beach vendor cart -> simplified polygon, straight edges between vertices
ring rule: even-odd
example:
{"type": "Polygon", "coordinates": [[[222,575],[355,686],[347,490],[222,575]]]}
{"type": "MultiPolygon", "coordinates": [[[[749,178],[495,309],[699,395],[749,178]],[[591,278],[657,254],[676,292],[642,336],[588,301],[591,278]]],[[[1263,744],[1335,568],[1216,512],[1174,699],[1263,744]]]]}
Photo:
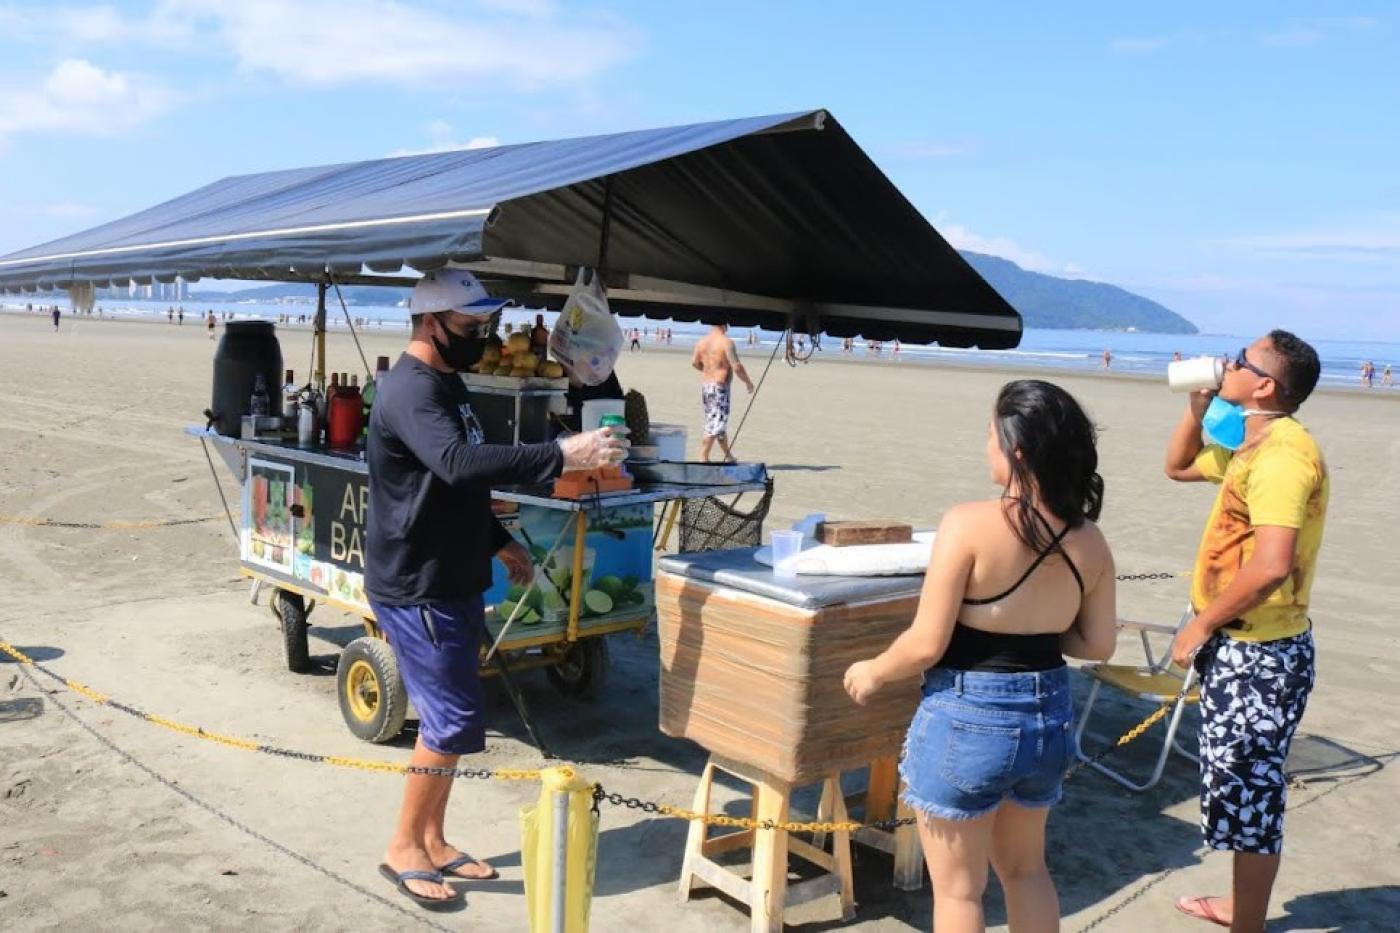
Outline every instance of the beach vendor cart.
{"type": "MultiPolygon", "coordinates": [[[[827,112],[818,110],[573,139],[313,167],[226,178],[140,212],[0,259],[0,291],[33,294],[66,289],[76,304],[90,303],[99,289],[212,278],[314,284],[317,296],[311,389],[326,392],[325,334],[342,285],[412,285],[422,272],[451,266],[471,270],[492,294],[535,308],[560,309],[585,268],[603,284],[613,313],[684,322],[721,323],[788,334],[808,334],[807,354],[819,349],[821,335],[1001,350],[1018,345],[1022,319],[930,225],[827,112]]],[[[316,605],[333,605],[366,619],[366,637],[350,643],[339,661],[340,699],[348,726],[365,739],[383,741],[398,733],[405,711],[391,652],[378,635],[362,591],[366,471],[359,448],[296,443],[284,431],[280,393],[271,391],[265,424],[254,419],[247,438],[241,424],[258,370],[270,389],[281,383],[281,364],[268,353],[251,363],[234,361],[213,405],[224,424],[190,429],[222,457],[240,480],[239,559],[244,573],[272,588],[292,667],[305,664],[305,619],[316,605]]],[[[654,617],[652,566],[656,503],[730,502],[735,494],[769,489],[761,464],[715,466],[663,461],[631,464],[628,487],[597,495],[559,496],[551,488],[494,490],[499,514],[539,563],[533,591],[511,590],[499,567],[490,593],[494,661],[547,667],[565,691],[584,691],[604,668],[606,635],[643,627],[654,617]]],[[[547,379],[495,386],[526,407],[563,388],[547,379]]],[[[673,506],[661,521],[668,536],[673,506]]]]}

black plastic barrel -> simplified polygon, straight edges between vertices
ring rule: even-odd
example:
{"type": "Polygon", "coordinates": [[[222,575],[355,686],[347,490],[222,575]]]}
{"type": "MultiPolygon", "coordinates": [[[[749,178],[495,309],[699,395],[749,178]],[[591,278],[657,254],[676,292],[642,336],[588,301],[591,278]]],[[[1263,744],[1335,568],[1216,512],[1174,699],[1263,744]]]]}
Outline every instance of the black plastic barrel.
{"type": "Polygon", "coordinates": [[[282,414],[281,383],[284,373],[280,346],[273,323],[258,321],[234,322],[227,324],[217,347],[214,359],[211,412],[216,430],[223,435],[238,436],[241,432],[241,417],[251,413],[251,397],[255,389],[257,373],[263,373],[269,401],[269,414],[275,416],[282,414]]]}

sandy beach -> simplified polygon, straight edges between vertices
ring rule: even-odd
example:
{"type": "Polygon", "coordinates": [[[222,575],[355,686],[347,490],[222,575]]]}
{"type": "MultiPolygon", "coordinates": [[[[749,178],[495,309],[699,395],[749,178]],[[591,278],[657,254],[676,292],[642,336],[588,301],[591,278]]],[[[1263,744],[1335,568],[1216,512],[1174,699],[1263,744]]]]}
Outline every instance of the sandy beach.
{"type": "MultiPolygon", "coordinates": [[[[357,619],[322,608],[311,618],[320,674],[289,674],[266,598],[253,607],[201,445],[181,433],[209,403],[213,346],[201,325],[64,318],[60,333],[40,314],[0,317],[0,636],[60,672],[126,703],[208,729],[318,753],[407,760],[409,741],[376,748],[353,739],[339,718],[333,673],[336,650],[360,633],[357,619]],[[217,522],[147,529],[35,527],[9,520],[31,516],[83,524],[217,516],[217,522]]],[[[419,923],[455,929],[523,930],[518,809],[535,798],[533,785],[463,781],[449,816],[457,844],[501,868],[501,880],[469,885],[466,911],[438,916],[415,910],[374,872],[399,802],[399,778],[270,758],[173,735],[45,682],[42,691],[0,658],[0,929],[408,929],[419,923]]],[[[1393,930],[1400,913],[1400,853],[1393,831],[1400,781],[1394,709],[1400,693],[1395,530],[1400,527],[1400,393],[1319,393],[1301,413],[1331,464],[1333,495],[1313,600],[1320,675],[1295,750],[1286,853],[1271,911],[1274,930],[1393,930]]],[[[777,485],[769,529],[818,510],[837,518],[896,518],[931,527],[951,503],[996,495],[983,464],[986,422],[996,390],[1012,374],[969,368],[821,361],[794,368],[776,361],[737,445],[741,459],[767,462],[777,485]]],[[[1200,850],[1194,765],[1174,758],[1161,785],[1135,796],[1093,773],[1076,778],[1050,821],[1050,857],[1068,929],[1173,930],[1194,928],[1171,909],[1177,895],[1226,892],[1229,859],[1200,850]]],[[[1189,571],[1214,487],[1173,485],[1161,473],[1162,447],[1183,403],[1154,380],[1051,375],[1078,397],[1101,427],[1100,458],[1107,491],[1103,523],[1121,573],[1189,571]]],[[[688,807],[705,752],[657,731],[657,642],[654,632],[612,639],[613,667],[606,692],[593,702],[563,699],[538,672],[520,678],[530,706],[554,748],[612,791],[688,807]]],[[[682,907],[675,898],[686,825],[604,808],[592,929],[747,930],[747,911],[710,889],[682,907]]],[[[653,420],[687,424],[694,454],[701,421],[696,377],[682,354],[650,348],[622,356],[619,378],[647,395],[653,420]]],[[[928,929],[930,895],[893,890],[888,857],[856,848],[856,930],[928,929]]],[[[475,767],[534,767],[539,763],[503,693],[493,686],[494,729],[475,767]]],[[[1187,598],[1187,579],[1122,583],[1119,615],[1174,624],[1187,598]]],[[[1135,724],[1148,710],[1113,698],[1093,730],[1096,745],[1135,724]]],[[[833,898],[788,911],[794,930],[843,927],[833,898]]],[[[284,362],[304,380],[311,353],[306,332],[283,334],[284,362]]],[[[360,369],[348,334],[330,339],[333,369],[360,369]]],[[[1158,730],[1119,756],[1126,767],[1146,768],[1158,730]]],[[[398,355],[404,335],[367,334],[365,353],[398,355]]],[[[740,347],[756,378],[770,350],[740,347]]],[[[993,881],[988,923],[1006,923],[993,881]]],[[[1133,641],[1123,638],[1119,659],[1136,659],[1133,641]]],[[[216,460],[226,495],[237,487],[216,460]]],[[[736,387],[735,424],[748,397],[736,387]]]]}

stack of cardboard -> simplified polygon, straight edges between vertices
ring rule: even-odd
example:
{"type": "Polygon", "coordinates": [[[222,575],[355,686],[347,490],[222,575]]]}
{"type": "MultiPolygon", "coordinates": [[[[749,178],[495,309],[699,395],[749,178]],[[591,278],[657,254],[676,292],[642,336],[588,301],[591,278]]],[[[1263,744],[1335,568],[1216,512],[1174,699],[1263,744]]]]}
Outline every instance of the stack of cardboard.
{"type": "Polygon", "coordinates": [[[712,752],[751,765],[791,782],[801,783],[898,753],[919,699],[918,677],[889,686],[866,706],[857,706],[844,691],[843,674],[851,663],[876,656],[912,621],[918,597],[909,595],[813,610],[663,572],[655,585],[661,650],[660,727],[668,735],[691,739],[712,752]]]}

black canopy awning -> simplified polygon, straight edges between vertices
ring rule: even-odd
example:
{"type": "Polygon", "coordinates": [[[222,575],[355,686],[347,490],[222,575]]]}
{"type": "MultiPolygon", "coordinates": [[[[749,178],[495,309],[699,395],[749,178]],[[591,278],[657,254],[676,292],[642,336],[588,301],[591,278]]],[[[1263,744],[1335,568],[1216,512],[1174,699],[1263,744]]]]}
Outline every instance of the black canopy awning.
{"type": "Polygon", "coordinates": [[[0,289],[15,292],[213,277],[251,280],[403,283],[404,267],[422,271],[450,264],[472,267],[493,291],[557,308],[578,266],[602,266],[615,310],[660,318],[763,327],[956,346],[1013,347],[1020,341],[1021,317],[946,242],[829,115],[816,111],[590,137],[279,171],[224,179],[155,207],[71,236],[0,258],[0,289]]]}

